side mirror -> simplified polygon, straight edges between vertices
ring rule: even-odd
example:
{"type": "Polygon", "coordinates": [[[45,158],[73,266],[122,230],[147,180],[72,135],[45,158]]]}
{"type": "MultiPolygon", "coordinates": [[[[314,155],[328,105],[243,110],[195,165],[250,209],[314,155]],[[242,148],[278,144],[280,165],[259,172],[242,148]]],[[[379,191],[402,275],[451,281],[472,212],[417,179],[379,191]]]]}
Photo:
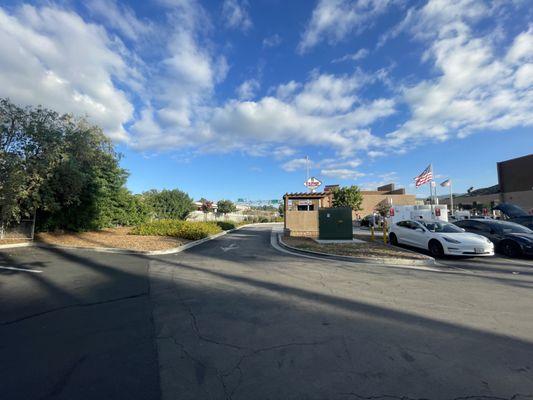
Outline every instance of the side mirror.
{"type": "Polygon", "coordinates": [[[418,227],[417,226],[416,231],[424,232],[424,229],[420,227],[418,227]]]}
{"type": "Polygon", "coordinates": [[[460,228],[462,232],[466,232],[467,231],[463,228],[460,228]]]}

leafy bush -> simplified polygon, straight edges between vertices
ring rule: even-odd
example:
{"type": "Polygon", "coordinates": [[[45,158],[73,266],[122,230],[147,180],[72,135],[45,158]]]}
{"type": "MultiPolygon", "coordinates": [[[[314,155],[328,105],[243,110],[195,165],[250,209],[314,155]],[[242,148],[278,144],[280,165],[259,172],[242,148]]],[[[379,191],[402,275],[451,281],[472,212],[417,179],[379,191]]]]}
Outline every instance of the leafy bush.
{"type": "Polygon", "coordinates": [[[235,229],[238,225],[237,223],[230,221],[217,221],[216,223],[221,229],[225,231],[233,229],[235,229]]]}
{"type": "Polygon", "coordinates": [[[190,240],[198,240],[222,231],[220,226],[213,222],[198,222],[175,220],[158,220],[139,225],[132,230],[130,234],[140,235],[170,236],[190,240]]]}
{"type": "Polygon", "coordinates": [[[143,193],[142,197],[151,208],[152,208],[154,217],[158,219],[185,219],[189,213],[195,209],[193,199],[186,193],[177,189],[160,191],[153,189],[143,193]]]}

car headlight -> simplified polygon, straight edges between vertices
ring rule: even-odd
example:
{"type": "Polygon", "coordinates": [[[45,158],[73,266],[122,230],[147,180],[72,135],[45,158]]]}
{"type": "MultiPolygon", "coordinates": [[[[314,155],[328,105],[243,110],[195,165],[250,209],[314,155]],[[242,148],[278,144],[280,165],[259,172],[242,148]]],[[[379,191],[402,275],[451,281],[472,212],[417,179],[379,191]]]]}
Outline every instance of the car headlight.
{"type": "Polygon", "coordinates": [[[462,242],[459,241],[448,237],[443,236],[444,240],[450,243],[458,244],[462,242]]]}

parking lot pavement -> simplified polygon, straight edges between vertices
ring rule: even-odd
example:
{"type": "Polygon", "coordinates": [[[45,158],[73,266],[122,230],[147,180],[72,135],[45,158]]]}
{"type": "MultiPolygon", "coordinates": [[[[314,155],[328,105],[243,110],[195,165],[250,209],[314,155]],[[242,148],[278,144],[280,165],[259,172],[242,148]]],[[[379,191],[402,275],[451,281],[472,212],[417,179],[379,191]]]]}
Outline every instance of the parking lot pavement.
{"type": "Polygon", "coordinates": [[[533,304],[533,284],[531,275],[474,271],[458,268],[441,271],[402,269],[300,257],[276,251],[271,245],[270,227],[257,226],[236,231],[179,254],[154,257],[31,248],[0,252],[0,265],[18,269],[0,269],[0,399],[234,399],[428,399],[483,398],[525,400],[533,397],[533,320],[529,318],[533,304]]]}
{"type": "Polygon", "coordinates": [[[305,258],[279,253],[268,247],[270,231],[255,226],[230,234],[175,256],[168,256],[150,263],[155,322],[160,368],[162,399],[175,399],[178,393],[181,399],[386,399],[419,398],[433,399],[478,398],[526,399],[533,394],[533,322],[529,317],[533,304],[533,285],[525,276],[497,277],[480,276],[456,269],[445,272],[409,270],[305,258]]]}
{"type": "MultiPolygon", "coordinates": [[[[486,274],[504,274],[521,275],[525,277],[529,276],[533,276],[533,257],[526,257],[510,258],[497,253],[493,256],[487,257],[469,257],[447,256],[438,259],[437,264],[450,267],[460,268],[468,271],[486,274]]],[[[418,248],[404,245],[399,245],[399,247],[424,254],[429,255],[429,252],[418,248]]]]}
{"type": "Polygon", "coordinates": [[[0,252],[0,266],[14,269],[0,269],[0,396],[1,400],[64,399],[159,399],[157,355],[154,345],[146,261],[133,256],[33,248],[22,248],[0,252]],[[28,269],[42,271],[38,273],[27,272],[28,269]]]}

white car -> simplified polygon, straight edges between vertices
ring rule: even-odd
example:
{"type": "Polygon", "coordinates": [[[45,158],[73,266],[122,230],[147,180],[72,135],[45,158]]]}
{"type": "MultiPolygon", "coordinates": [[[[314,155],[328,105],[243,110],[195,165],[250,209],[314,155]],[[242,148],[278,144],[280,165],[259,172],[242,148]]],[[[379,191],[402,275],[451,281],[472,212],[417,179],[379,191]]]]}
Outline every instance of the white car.
{"type": "Polygon", "coordinates": [[[427,250],[435,257],[441,257],[445,255],[470,256],[494,256],[494,244],[484,236],[466,232],[462,229],[453,224],[441,221],[422,221],[405,220],[395,223],[390,227],[389,240],[392,245],[403,244],[420,248],[427,250]]]}

